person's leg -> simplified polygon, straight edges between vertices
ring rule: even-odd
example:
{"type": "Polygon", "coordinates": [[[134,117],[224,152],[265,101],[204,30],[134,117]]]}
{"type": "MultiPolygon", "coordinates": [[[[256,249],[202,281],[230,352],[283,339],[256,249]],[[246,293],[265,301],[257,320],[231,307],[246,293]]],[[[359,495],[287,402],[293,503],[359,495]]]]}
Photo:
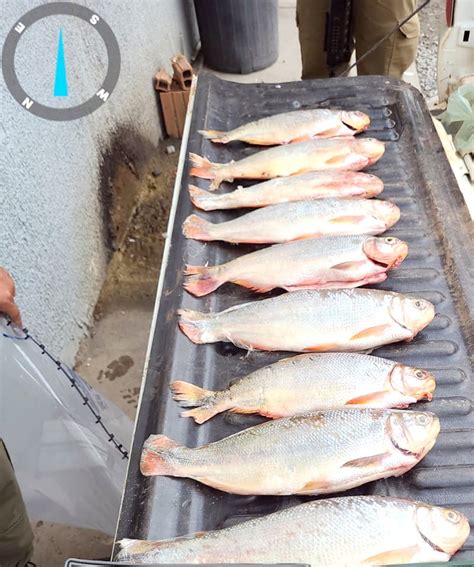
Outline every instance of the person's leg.
{"type": "MultiPolygon", "coordinates": [[[[356,41],[356,54],[358,58],[367,51],[399,22],[416,9],[417,0],[353,0],[353,12],[354,30],[356,41]]],[[[420,30],[418,16],[416,15],[402,26],[400,30],[396,31],[373,52],[360,63],[357,69],[359,75],[368,75],[372,74],[387,75],[396,78],[401,78],[404,72],[415,59],[418,43],[420,30]]]]}
{"type": "Polygon", "coordinates": [[[298,29],[302,64],[302,79],[310,79],[328,77],[329,73],[326,62],[327,56],[324,48],[326,21],[326,15],[329,9],[329,0],[297,0],[296,16],[298,29]]]}
{"type": "Polygon", "coordinates": [[[7,452],[2,440],[0,438],[0,563],[1,567],[24,567],[33,554],[33,534],[19,487],[7,452]]]}

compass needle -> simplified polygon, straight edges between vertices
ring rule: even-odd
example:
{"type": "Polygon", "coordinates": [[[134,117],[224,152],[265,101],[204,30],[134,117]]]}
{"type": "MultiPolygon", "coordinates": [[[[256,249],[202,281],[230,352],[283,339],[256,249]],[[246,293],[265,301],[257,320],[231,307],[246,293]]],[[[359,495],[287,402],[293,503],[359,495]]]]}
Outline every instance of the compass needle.
{"type": "Polygon", "coordinates": [[[56,64],[56,68],[54,88],[54,96],[59,97],[68,96],[68,89],[64,49],[62,29],[61,28],[59,32],[56,64]]]}

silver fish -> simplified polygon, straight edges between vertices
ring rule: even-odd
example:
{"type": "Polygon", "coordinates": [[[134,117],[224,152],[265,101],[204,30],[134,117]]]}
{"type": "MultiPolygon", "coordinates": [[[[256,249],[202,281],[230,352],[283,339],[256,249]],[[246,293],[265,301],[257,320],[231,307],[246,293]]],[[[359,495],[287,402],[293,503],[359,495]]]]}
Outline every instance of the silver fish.
{"type": "Polygon", "coordinates": [[[445,562],[460,549],[469,536],[470,528],[468,519],[461,512],[420,502],[380,496],[350,496],[309,502],[219,530],[162,541],[145,541],[125,539],[119,542],[122,549],[116,559],[137,564],[148,563],[295,563],[308,564],[314,567],[365,567],[369,565],[382,565],[424,562],[445,562]]]}
{"type": "Polygon", "coordinates": [[[183,381],[174,381],[170,386],[174,398],[184,407],[194,407],[183,412],[181,416],[192,417],[198,423],[202,423],[219,413],[229,410],[235,413],[256,413],[272,418],[286,417],[311,411],[350,407],[388,408],[405,407],[420,400],[431,400],[436,385],[434,377],[428,372],[378,357],[354,353],[328,353],[324,354],[306,354],[284,359],[258,370],[231,383],[227,389],[216,391],[209,390],[183,381]]]}
{"type": "Polygon", "coordinates": [[[398,267],[408,254],[408,247],[406,243],[394,237],[379,238],[363,235],[354,236],[338,236],[305,240],[276,245],[239,257],[222,265],[214,266],[197,266],[187,265],[185,271],[186,276],[184,284],[185,289],[196,296],[203,296],[213,291],[226,282],[232,282],[259,292],[265,292],[275,288],[281,288],[291,291],[307,289],[349,288],[385,281],[389,270],[398,267]]]}
{"type": "Polygon", "coordinates": [[[196,215],[190,215],[183,224],[183,233],[186,237],[204,241],[219,240],[234,243],[278,243],[324,236],[366,234],[375,235],[383,232],[395,224],[400,219],[400,210],[394,203],[375,199],[325,199],[323,200],[294,202],[272,205],[245,214],[235,219],[217,224],[212,223],[196,215]]]}
{"type": "Polygon", "coordinates": [[[178,311],[180,328],[194,343],[231,342],[240,348],[274,351],[316,352],[341,351],[361,351],[403,340],[410,340],[433,320],[435,312],[433,304],[425,300],[387,291],[367,289],[344,289],[340,290],[305,290],[284,294],[280,296],[235,306],[219,313],[207,314],[185,309],[178,311]]]}
{"type": "Polygon", "coordinates": [[[242,431],[216,442],[196,448],[183,447],[164,435],[151,435],[144,444],[140,465],[141,473],[147,476],[161,475],[191,478],[217,489],[235,494],[258,495],[323,494],[347,490],[377,479],[401,475],[417,464],[433,447],[440,429],[439,421],[434,413],[413,411],[370,409],[341,409],[302,414],[267,422],[242,431]]]}

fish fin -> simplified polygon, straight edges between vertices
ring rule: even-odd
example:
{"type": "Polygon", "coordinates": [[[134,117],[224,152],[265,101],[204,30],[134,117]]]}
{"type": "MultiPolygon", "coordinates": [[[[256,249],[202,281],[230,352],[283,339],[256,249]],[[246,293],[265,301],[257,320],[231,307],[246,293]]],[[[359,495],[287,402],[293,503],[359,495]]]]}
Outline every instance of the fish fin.
{"type": "Polygon", "coordinates": [[[207,159],[198,155],[199,154],[191,153],[190,152],[189,157],[193,166],[190,171],[190,175],[206,179],[214,179],[215,177],[214,164],[207,159]]]}
{"type": "Polygon", "coordinates": [[[306,347],[304,350],[306,352],[330,352],[335,350],[339,350],[340,346],[336,343],[328,343],[326,344],[321,344],[313,346],[306,347]]]}
{"type": "Polygon", "coordinates": [[[292,139],[289,142],[290,144],[297,143],[310,140],[314,137],[308,134],[306,134],[292,139]]]}
{"type": "Polygon", "coordinates": [[[341,166],[341,167],[345,165],[347,160],[347,154],[342,154],[344,155],[338,155],[331,157],[325,161],[327,165],[341,166]]]}
{"type": "Polygon", "coordinates": [[[181,445],[164,435],[150,435],[144,444],[141,456],[140,465],[140,471],[144,476],[163,475],[174,475],[175,469],[171,463],[166,461],[167,450],[182,446],[181,445]]]}
{"type": "Polygon", "coordinates": [[[215,130],[198,130],[198,133],[202,135],[205,139],[209,139],[216,143],[220,143],[225,144],[231,141],[228,136],[227,132],[215,130]]]}
{"type": "Polygon", "coordinates": [[[366,217],[362,215],[347,215],[345,216],[335,217],[328,222],[331,224],[345,224],[349,223],[352,224],[356,224],[364,221],[366,217]]]}
{"type": "Polygon", "coordinates": [[[383,459],[390,456],[390,452],[380,453],[382,454],[372,455],[367,457],[363,457],[346,462],[342,466],[343,468],[354,467],[360,467],[362,468],[369,467],[380,464],[383,459]]]}
{"type": "Polygon", "coordinates": [[[173,395],[173,399],[179,403],[183,407],[188,407],[201,406],[208,403],[215,394],[215,392],[184,381],[174,381],[169,386],[173,395]]]}
{"type": "Polygon", "coordinates": [[[212,342],[215,340],[210,323],[211,316],[197,311],[182,309],[177,311],[179,319],[178,324],[182,332],[193,342],[197,344],[203,344],[208,342],[212,342]]]}
{"type": "Polygon", "coordinates": [[[213,204],[216,197],[210,192],[190,184],[188,188],[190,199],[194,206],[203,210],[207,211],[214,210],[218,208],[215,204],[213,204]]]}
{"type": "Polygon", "coordinates": [[[381,401],[386,397],[387,393],[386,391],[379,391],[377,392],[373,392],[368,394],[353,398],[345,402],[345,405],[364,405],[370,406],[370,402],[381,401]]]}
{"type": "Polygon", "coordinates": [[[275,287],[271,286],[258,286],[250,282],[243,280],[232,280],[232,283],[236,284],[256,292],[260,293],[264,293],[269,291],[273,289],[275,287]]]}
{"type": "Polygon", "coordinates": [[[349,272],[358,268],[365,265],[367,262],[363,260],[359,260],[361,261],[351,261],[345,262],[331,266],[330,270],[331,269],[349,272]]]}
{"type": "Polygon", "coordinates": [[[215,225],[196,215],[192,214],[186,218],[182,226],[183,233],[186,238],[194,239],[198,240],[207,241],[214,240],[210,233],[210,229],[215,225]]]}
{"type": "Polygon", "coordinates": [[[259,413],[258,411],[252,408],[237,407],[233,407],[228,409],[229,412],[239,414],[252,414],[259,413]]]}
{"type": "Polygon", "coordinates": [[[195,266],[191,266],[187,265],[184,272],[186,277],[183,285],[186,290],[196,296],[200,297],[209,294],[220,286],[223,282],[216,277],[217,270],[213,267],[195,266]]]}
{"type": "Polygon", "coordinates": [[[371,327],[370,327],[356,334],[350,338],[351,341],[366,338],[374,337],[378,337],[385,330],[391,326],[387,324],[371,327]]]}
{"type": "Polygon", "coordinates": [[[219,413],[219,411],[213,407],[202,406],[204,407],[199,407],[181,412],[181,417],[186,417],[193,418],[196,424],[202,424],[210,419],[219,413]]]}
{"type": "Polygon", "coordinates": [[[327,481],[314,480],[307,483],[299,490],[294,494],[307,494],[316,493],[321,490],[325,490],[329,488],[327,481]]]}
{"type": "Polygon", "coordinates": [[[367,558],[361,563],[364,565],[379,565],[402,564],[410,562],[419,551],[418,545],[414,545],[409,547],[391,550],[367,558]]]}

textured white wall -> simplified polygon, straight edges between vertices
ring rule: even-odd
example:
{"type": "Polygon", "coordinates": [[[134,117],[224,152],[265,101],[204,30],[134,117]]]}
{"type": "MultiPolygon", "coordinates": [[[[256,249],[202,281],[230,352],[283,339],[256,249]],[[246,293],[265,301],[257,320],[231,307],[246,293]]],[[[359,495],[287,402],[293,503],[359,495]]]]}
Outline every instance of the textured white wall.
{"type": "MultiPolygon", "coordinates": [[[[72,122],[52,122],[35,117],[19,107],[7,90],[2,77],[0,83],[0,263],[12,272],[17,282],[17,292],[25,323],[53,352],[69,363],[73,360],[80,339],[87,330],[106,270],[106,251],[103,241],[102,211],[99,196],[101,158],[118,129],[132,130],[147,143],[156,144],[161,135],[152,78],[159,66],[169,66],[169,59],[174,53],[183,51],[189,56],[196,43],[197,34],[192,0],[78,0],[104,18],[114,31],[121,49],[122,67],[119,81],[109,101],[90,116],[72,122]]],[[[75,18],[74,25],[70,26],[70,17],[57,16],[37,23],[35,33],[28,29],[18,46],[16,58],[19,79],[25,89],[32,94],[43,93],[40,102],[50,103],[53,80],[58,27],[63,26],[70,96],[66,105],[88,98],[102,82],[105,50],[100,40],[75,18]]],[[[21,0],[1,0],[0,41],[2,45],[8,31],[20,16],[41,2],[21,0]]]]}

